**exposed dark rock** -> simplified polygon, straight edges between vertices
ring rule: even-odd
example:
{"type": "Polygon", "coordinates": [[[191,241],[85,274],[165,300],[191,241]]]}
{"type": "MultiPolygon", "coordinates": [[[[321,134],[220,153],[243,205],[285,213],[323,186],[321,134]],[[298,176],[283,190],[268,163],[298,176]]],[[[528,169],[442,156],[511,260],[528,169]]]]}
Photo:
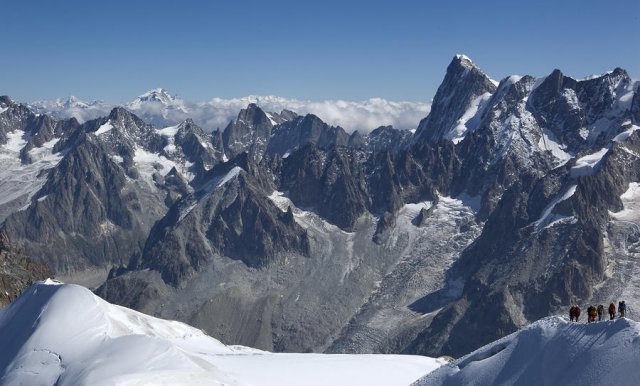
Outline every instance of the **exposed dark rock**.
{"type": "Polygon", "coordinates": [[[422,208],[419,213],[416,217],[413,222],[416,226],[420,227],[424,226],[427,221],[429,217],[432,213],[435,206],[432,206],[427,209],[426,208],[422,208]]]}
{"type": "Polygon", "coordinates": [[[283,155],[291,152],[310,143],[321,149],[326,150],[336,145],[341,146],[345,146],[349,144],[350,138],[348,134],[340,127],[329,126],[316,116],[311,113],[303,117],[298,117],[291,121],[286,122],[278,126],[274,129],[273,136],[270,140],[266,151],[271,154],[278,154],[283,155]]]}
{"type": "Polygon", "coordinates": [[[432,103],[429,115],[420,122],[414,137],[414,142],[425,142],[436,143],[444,138],[457,124],[458,119],[465,113],[475,99],[486,93],[493,94],[496,90],[495,84],[472,62],[465,57],[458,54],[449,65],[444,79],[437,91],[432,103]]]}
{"type": "Polygon", "coordinates": [[[0,308],[15,300],[18,296],[34,282],[40,280],[53,277],[53,274],[46,264],[36,264],[21,251],[14,247],[11,243],[8,236],[4,231],[0,231],[0,308]]]}
{"type": "Polygon", "coordinates": [[[268,145],[273,125],[266,113],[255,104],[250,104],[247,108],[240,111],[237,118],[229,123],[222,134],[226,154],[230,159],[244,152],[248,152],[254,159],[259,160],[263,155],[268,145]]]}
{"type": "Polygon", "coordinates": [[[312,208],[324,218],[344,229],[350,229],[361,215],[365,213],[368,203],[364,171],[357,161],[358,153],[343,147],[334,147],[325,153],[310,142],[284,160],[281,178],[281,191],[288,191],[291,199],[298,207],[312,208]]]}
{"type": "Polygon", "coordinates": [[[237,259],[252,267],[261,267],[277,257],[279,253],[293,251],[305,255],[309,255],[309,241],[305,232],[293,219],[291,212],[283,212],[264,196],[259,176],[249,173],[255,168],[250,158],[245,154],[233,161],[213,170],[209,178],[202,187],[173,206],[166,217],[155,225],[145,246],[140,265],[161,272],[164,280],[173,285],[177,285],[211,260],[214,253],[222,254],[233,259],[237,259]],[[248,172],[239,165],[246,167],[248,172]]]}
{"type": "Polygon", "coordinates": [[[381,126],[369,133],[366,137],[365,142],[369,151],[376,152],[387,150],[394,153],[403,150],[408,146],[412,136],[411,132],[407,130],[397,130],[390,126],[381,126]]]}
{"type": "Polygon", "coordinates": [[[126,262],[131,254],[140,248],[147,232],[138,220],[141,209],[138,196],[133,192],[127,192],[125,185],[126,178],[122,170],[107,154],[102,147],[89,137],[75,146],[51,172],[37,199],[26,210],[14,213],[5,220],[4,228],[28,254],[38,261],[47,262],[57,272],[64,272],[109,264],[126,262]]]}

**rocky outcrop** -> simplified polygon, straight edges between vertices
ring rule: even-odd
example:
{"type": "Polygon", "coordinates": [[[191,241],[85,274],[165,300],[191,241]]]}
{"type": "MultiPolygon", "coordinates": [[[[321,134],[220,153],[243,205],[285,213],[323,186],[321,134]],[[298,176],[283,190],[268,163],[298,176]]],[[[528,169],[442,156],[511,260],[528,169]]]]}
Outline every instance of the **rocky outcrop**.
{"type": "Polygon", "coordinates": [[[226,156],[230,158],[234,158],[243,152],[248,152],[254,159],[258,160],[262,158],[267,148],[271,136],[271,132],[274,125],[265,112],[255,104],[251,104],[245,109],[241,110],[236,119],[230,122],[222,134],[226,156]]]}
{"type": "Polygon", "coordinates": [[[266,151],[271,154],[278,154],[283,155],[292,153],[293,151],[310,143],[320,149],[326,150],[334,146],[347,146],[351,137],[340,127],[336,127],[330,126],[313,114],[308,115],[286,122],[276,127],[270,140],[266,151]]]}
{"type": "MultiPolygon", "coordinates": [[[[222,152],[215,145],[215,144],[206,133],[189,118],[178,126],[178,130],[175,136],[174,141],[176,148],[180,149],[182,158],[193,164],[192,171],[196,176],[202,176],[216,164],[223,162],[222,152]]],[[[167,148],[165,147],[165,153],[167,148]]]]}
{"type": "MultiPolygon", "coordinates": [[[[406,130],[397,130],[390,126],[382,126],[373,130],[364,138],[362,147],[366,147],[367,150],[373,152],[378,152],[386,150],[395,153],[399,152],[407,148],[412,136],[411,132],[406,130]]],[[[354,148],[359,146],[352,143],[356,142],[352,140],[350,143],[354,148]]]]}
{"type": "Polygon", "coordinates": [[[6,305],[14,300],[35,281],[43,280],[54,276],[46,264],[36,264],[23,253],[12,245],[6,233],[0,230],[0,308],[6,305]]]}
{"type": "Polygon", "coordinates": [[[322,217],[344,229],[351,229],[357,220],[366,210],[369,205],[366,189],[365,175],[362,166],[357,161],[357,152],[341,147],[333,147],[329,152],[324,152],[311,143],[296,151],[284,160],[280,179],[281,183],[280,190],[289,192],[290,199],[298,206],[306,208],[312,208],[322,217]]]}
{"type": "Polygon", "coordinates": [[[309,241],[305,232],[293,219],[292,212],[282,212],[265,196],[263,187],[264,180],[249,173],[255,168],[249,156],[241,157],[213,170],[200,188],[174,205],[165,218],[157,223],[151,231],[138,266],[152,269],[161,272],[164,280],[173,285],[178,285],[212,260],[213,254],[218,254],[242,261],[249,266],[258,268],[268,263],[284,252],[294,252],[304,255],[309,255],[309,241]]]}

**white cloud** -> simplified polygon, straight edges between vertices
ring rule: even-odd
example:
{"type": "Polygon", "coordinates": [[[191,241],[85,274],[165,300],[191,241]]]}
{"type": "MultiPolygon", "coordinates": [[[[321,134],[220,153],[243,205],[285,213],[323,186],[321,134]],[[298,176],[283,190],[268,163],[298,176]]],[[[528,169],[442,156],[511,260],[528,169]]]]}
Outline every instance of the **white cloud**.
{"type": "MultiPolygon", "coordinates": [[[[380,126],[391,125],[399,129],[415,129],[420,120],[426,116],[430,109],[430,103],[424,102],[390,101],[380,98],[373,98],[362,101],[352,101],[336,100],[314,101],[291,99],[274,96],[250,96],[229,99],[215,98],[205,102],[191,103],[175,97],[168,97],[164,90],[158,89],[142,95],[147,99],[152,92],[163,93],[162,102],[153,99],[143,101],[139,98],[124,105],[143,119],[157,126],[173,125],[190,117],[205,130],[211,131],[217,128],[224,129],[231,120],[237,117],[238,112],[251,103],[258,104],[264,111],[278,113],[285,109],[293,111],[300,115],[315,114],[328,124],[342,127],[349,132],[355,131],[368,132],[380,126]]],[[[29,105],[40,113],[48,113],[60,117],[75,116],[78,120],[83,121],[107,114],[111,106],[98,102],[87,103],[74,99],[77,103],[61,103],[61,100],[35,102],[29,105]]]]}

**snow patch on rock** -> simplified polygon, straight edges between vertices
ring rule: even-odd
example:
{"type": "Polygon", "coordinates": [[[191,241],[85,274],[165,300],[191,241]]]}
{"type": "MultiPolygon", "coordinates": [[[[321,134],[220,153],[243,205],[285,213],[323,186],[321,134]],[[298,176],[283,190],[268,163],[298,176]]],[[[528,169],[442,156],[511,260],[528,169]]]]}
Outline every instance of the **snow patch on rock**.
{"type": "Polygon", "coordinates": [[[576,160],[575,164],[571,170],[571,176],[575,178],[581,176],[592,175],[596,172],[599,165],[605,155],[609,149],[605,147],[596,152],[582,157],[576,160]]]}
{"type": "Polygon", "coordinates": [[[104,133],[108,132],[113,129],[113,127],[110,120],[104,124],[99,127],[97,131],[96,129],[95,135],[100,135],[104,133]]]}

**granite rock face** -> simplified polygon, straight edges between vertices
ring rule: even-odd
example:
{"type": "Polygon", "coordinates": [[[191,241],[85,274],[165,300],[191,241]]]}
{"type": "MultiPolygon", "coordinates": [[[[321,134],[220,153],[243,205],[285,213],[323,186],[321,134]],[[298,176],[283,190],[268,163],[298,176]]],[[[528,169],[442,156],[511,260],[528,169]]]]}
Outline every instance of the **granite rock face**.
{"type": "Polygon", "coordinates": [[[435,143],[442,139],[453,139],[473,130],[477,116],[482,111],[481,107],[488,97],[496,91],[496,84],[475,65],[470,59],[463,55],[457,55],[448,66],[445,77],[437,91],[432,104],[430,114],[424,119],[420,123],[414,137],[414,142],[424,142],[435,143]]]}

